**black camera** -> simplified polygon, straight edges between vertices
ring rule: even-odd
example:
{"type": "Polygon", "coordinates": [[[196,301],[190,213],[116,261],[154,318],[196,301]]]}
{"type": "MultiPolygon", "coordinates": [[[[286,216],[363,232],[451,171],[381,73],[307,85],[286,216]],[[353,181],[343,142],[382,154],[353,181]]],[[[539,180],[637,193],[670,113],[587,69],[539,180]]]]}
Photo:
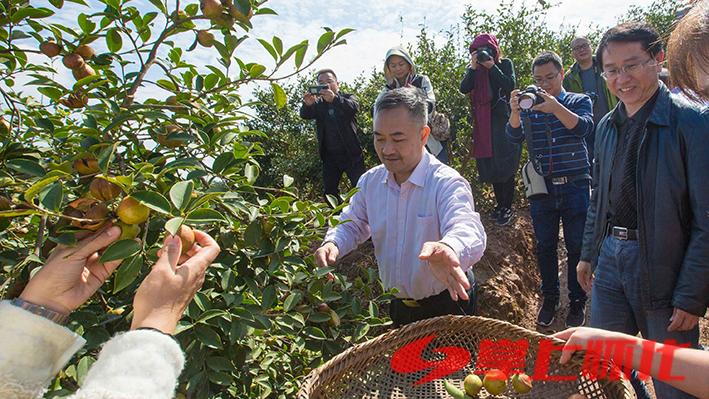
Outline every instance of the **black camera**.
{"type": "Polygon", "coordinates": [[[309,87],[308,92],[309,94],[318,95],[320,94],[320,91],[330,88],[329,87],[328,85],[316,85],[318,86],[313,86],[309,87]]]}
{"type": "Polygon", "coordinates": [[[478,49],[477,50],[477,61],[480,62],[484,62],[492,60],[492,56],[493,52],[489,47],[482,47],[478,49]]]}
{"type": "Polygon", "coordinates": [[[519,107],[523,110],[530,110],[534,106],[543,103],[544,101],[543,97],[538,94],[543,90],[538,87],[534,85],[530,85],[523,90],[517,94],[519,107]]]}

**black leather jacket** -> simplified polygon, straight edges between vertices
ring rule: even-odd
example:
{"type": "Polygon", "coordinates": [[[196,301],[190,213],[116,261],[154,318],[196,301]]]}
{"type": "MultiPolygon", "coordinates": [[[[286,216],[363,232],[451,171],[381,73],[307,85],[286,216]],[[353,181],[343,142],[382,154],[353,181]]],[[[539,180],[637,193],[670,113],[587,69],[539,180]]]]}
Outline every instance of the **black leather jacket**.
{"type": "MultiPolygon", "coordinates": [[[[660,82],[660,91],[654,108],[650,116],[639,148],[637,170],[638,222],[641,267],[645,268],[641,285],[642,296],[652,309],[675,307],[702,317],[709,306],[709,108],[692,104],[682,97],[671,95],[668,89],[660,82]]],[[[591,262],[594,270],[601,244],[606,235],[611,171],[618,133],[613,120],[617,107],[599,122],[596,132],[593,191],[586,222],[581,260],[591,262]]]]}

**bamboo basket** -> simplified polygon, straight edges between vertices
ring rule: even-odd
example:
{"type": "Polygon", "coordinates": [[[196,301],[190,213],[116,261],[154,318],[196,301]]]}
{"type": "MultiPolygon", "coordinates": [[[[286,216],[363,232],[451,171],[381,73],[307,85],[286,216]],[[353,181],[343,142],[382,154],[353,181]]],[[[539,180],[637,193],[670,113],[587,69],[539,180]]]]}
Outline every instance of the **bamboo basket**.
{"type": "MultiPolygon", "coordinates": [[[[533,377],[540,341],[544,339],[557,345],[563,344],[563,341],[498,320],[474,316],[442,316],[410,324],[350,348],[311,372],[305,379],[297,397],[301,399],[378,398],[397,398],[444,399],[452,397],[445,390],[443,382],[447,380],[462,389],[464,378],[475,370],[479,346],[482,340],[525,340],[529,343],[525,359],[525,372],[533,377]],[[470,353],[470,360],[464,368],[453,373],[426,383],[415,385],[417,381],[429,374],[430,370],[401,373],[392,370],[391,361],[393,354],[403,346],[431,335],[436,334],[420,355],[425,361],[443,360],[444,355],[434,349],[449,346],[464,348],[470,353]]],[[[573,394],[582,394],[588,399],[629,399],[637,397],[628,380],[618,378],[600,379],[591,378],[582,371],[585,355],[584,351],[576,352],[570,361],[563,365],[559,364],[560,351],[551,351],[547,376],[578,376],[572,381],[533,381],[533,389],[525,394],[516,394],[509,384],[506,392],[494,398],[522,398],[567,399],[573,394]]],[[[613,364],[595,359],[596,363],[608,370],[617,370],[613,364]]],[[[478,398],[492,397],[484,389],[479,393],[478,398]]]]}

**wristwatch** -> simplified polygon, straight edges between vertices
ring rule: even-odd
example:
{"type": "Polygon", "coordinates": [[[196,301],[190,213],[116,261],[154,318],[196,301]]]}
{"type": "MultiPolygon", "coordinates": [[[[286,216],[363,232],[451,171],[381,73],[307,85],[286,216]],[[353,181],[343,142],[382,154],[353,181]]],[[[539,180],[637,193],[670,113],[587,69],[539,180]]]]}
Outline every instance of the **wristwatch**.
{"type": "Polygon", "coordinates": [[[57,312],[36,304],[23,300],[19,298],[16,298],[11,301],[12,305],[19,307],[28,311],[34,314],[45,318],[51,321],[60,325],[64,325],[67,323],[69,315],[57,312]]]}

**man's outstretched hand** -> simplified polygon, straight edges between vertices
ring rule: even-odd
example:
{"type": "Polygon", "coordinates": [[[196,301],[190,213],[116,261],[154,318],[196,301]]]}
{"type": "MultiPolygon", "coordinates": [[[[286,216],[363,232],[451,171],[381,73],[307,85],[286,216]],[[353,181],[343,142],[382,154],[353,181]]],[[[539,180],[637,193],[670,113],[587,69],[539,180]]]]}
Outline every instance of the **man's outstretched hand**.
{"type": "Polygon", "coordinates": [[[455,301],[460,300],[469,300],[467,290],[470,289],[470,284],[464,272],[460,267],[460,263],[457,254],[449,246],[442,243],[433,241],[424,243],[421,251],[419,255],[420,260],[428,261],[429,266],[432,272],[437,279],[446,285],[451,297],[455,301]]]}

